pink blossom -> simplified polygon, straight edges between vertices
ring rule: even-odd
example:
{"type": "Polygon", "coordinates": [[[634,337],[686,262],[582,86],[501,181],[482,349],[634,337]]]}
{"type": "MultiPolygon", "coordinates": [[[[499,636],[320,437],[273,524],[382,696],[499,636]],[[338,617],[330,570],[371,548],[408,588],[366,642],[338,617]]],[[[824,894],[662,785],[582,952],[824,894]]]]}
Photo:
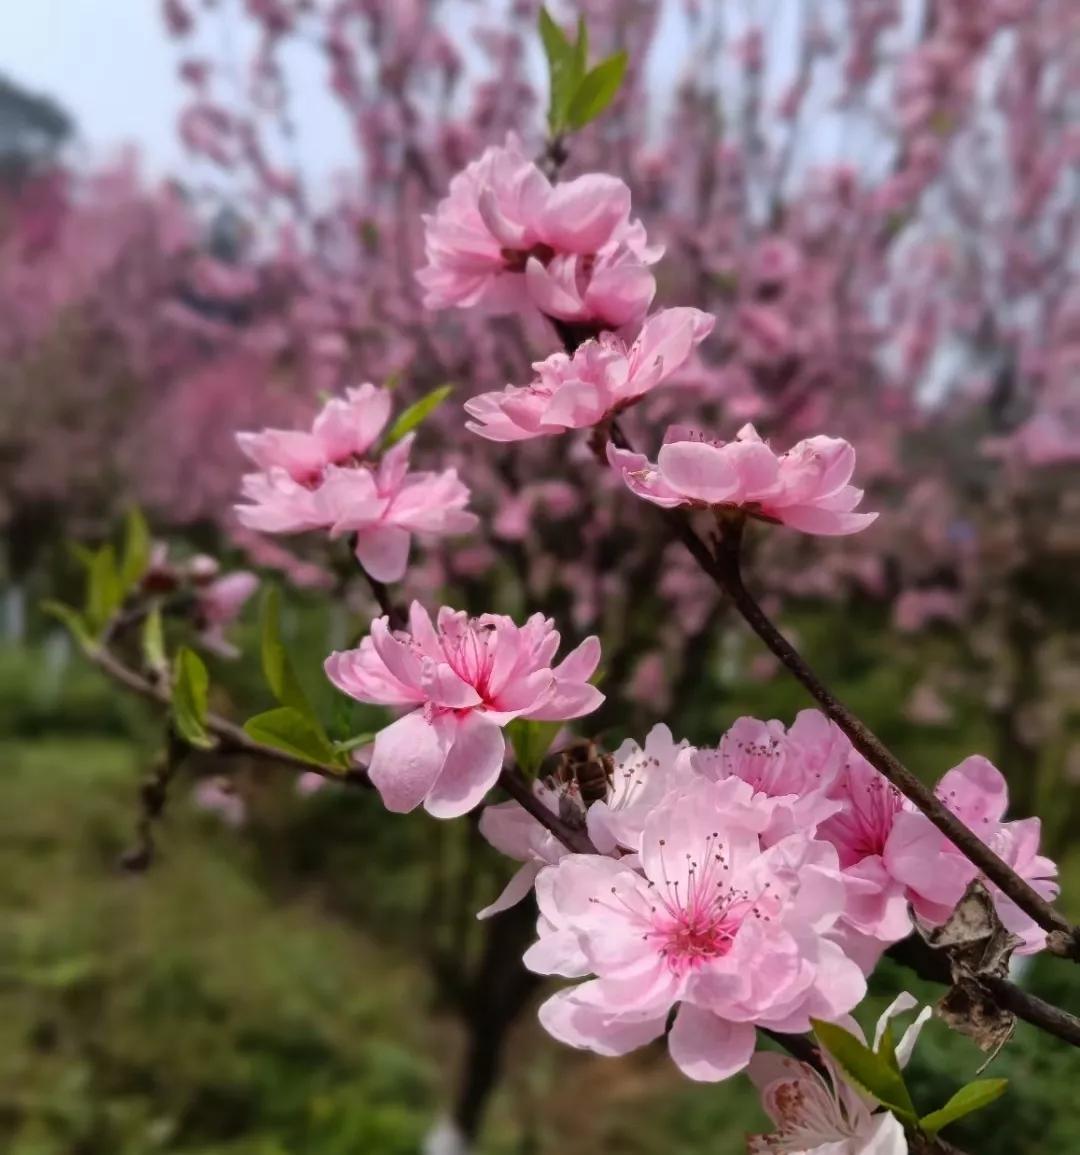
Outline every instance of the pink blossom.
{"type": "Polygon", "coordinates": [[[550,664],[561,640],[551,620],[536,614],[520,628],[507,616],[488,614],[473,618],[443,607],[434,626],[424,608],[414,601],[408,631],[392,631],[386,618],[377,619],[358,649],[331,654],[324,665],[329,679],[342,691],[363,702],[411,708],[409,713],[377,733],[368,773],[390,811],[405,812],[422,803],[434,817],[456,817],[475,807],[498,778],[506,748],[501,728],[516,717],[564,721],[596,710],[604,696],[588,683],[601,657],[598,639],[589,637],[553,669],[550,664]]]}
{"type": "MultiPolygon", "coordinates": [[[[1037,818],[1003,822],[1008,802],[1007,786],[1003,775],[983,756],[970,756],[946,774],[935,789],[940,799],[1042,897],[1053,899],[1060,889],[1052,880],[1058,872],[1055,863],[1038,853],[1041,821],[1037,818]]],[[[959,902],[968,884],[979,875],[978,870],[922,813],[906,810],[895,817],[884,852],[884,864],[891,875],[908,888],[908,895],[918,916],[932,923],[943,922],[959,902]]],[[[1045,946],[1045,933],[1020,908],[990,885],[997,909],[1005,927],[1022,938],[1021,954],[1035,953],[1045,946]]]]}
{"type": "Polygon", "coordinates": [[[852,512],[862,498],[862,490],[848,484],[855,465],[855,449],[843,439],[819,436],[801,441],[779,456],[746,424],[732,443],[710,441],[679,426],[669,427],[655,466],[643,455],[608,445],[608,460],[635,494],[666,509],[681,506],[738,509],[753,517],[782,524],[809,533],[837,535],[855,533],[873,522],[878,515],[852,512]]]}
{"type": "Polygon", "coordinates": [[[267,473],[280,469],[296,482],[306,484],[318,481],[329,465],[344,465],[364,456],[380,435],[390,415],[391,393],[366,382],[358,388],[347,389],[345,398],[334,398],[327,402],[315,419],[310,432],[291,430],[266,429],[256,433],[237,433],[236,440],[242,451],[260,469],[267,473]]]}
{"type": "Polygon", "coordinates": [[[644,317],[656,285],[646,266],[658,260],[662,250],[648,247],[641,224],[629,221],[630,191],[620,179],[604,174],[587,174],[554,187],[511,135],[504,147],[491,147],[451,180],[449,194],[432,215],[424,218],[427,265],[417,273],[428,308],[483,306],[493,312],[511,312],[531,301],[546,314],[567,321],[589,322],[613,328],[644,317]]]}
{"type": "MultiPolygon", "coordinates": [[[[478,919],[486,919],[517,904],[532,890],[536,878],[543,866],[554,864],[568,852],[563,843],[516,801],[485,807],[479,821],[480,832],[494,848],[512,859],[522,863],[495,901],[478,912],[478,919]]],[[[533,783],[533,792],[552,813],[559,814],[562,800],[567,796],[566,791],[538,780],[533,783]]]]}
{"type": "Polygon", "coordinates": [[[717,748],[697,750],[688,758],[693,770],[705,778],[715,782],[733,776],[749,784],[770,814],[770,822],[761,835],[765,846],[799,829],[812,833],[820,823],[840,809],[840,804],[827,794],[847,760],[851,747],[843,733],[817,710],[803,710],[788,730],[777,720],[765,722],[749,717],[739,718],[724,735],[717,748]]]}
{"type": "Polygon", "coordinates": [[[806,1030],[811,1016],[833,1019],[856,1005],[866,989],[862,973],[827,936],[844,908],[844,887],[833,848],[800,833],[763,850],[757,831],[744,824],[745,812],[728,809],[726,794],[749,789],[736,779],[720,785],[704,784],[668,799],[647,817],[641,842],[640,872],[624,860],[573,854],[540,872],[536,885],[540,913],[538,942],[525,954],[526,965],[541,973],[597,977],[556,994],[540,1008],[541,1023],[560,1041],[604,1054],[623,1054],[665,1034],[671,1008],[679,1008],[667,1040],[672,1059],[689,1078],[716,1082],[742,1070],[752,1057],[756,1025],[784,1031],[806,1030]]]}
{"type": "Polygon", "coordinates": [[[197,587],[196,594],[196,623],[201,644],[206,648],[224,657],[236,657],[240,651],[225,638],[225,631],[239,616],[244,606],[258,587],[259,581],[258,576],[249,571],[236,571],[197,587]]]}
{"type": "Polygon", "coordinates": [[[192,795],[196,806],[205,811],[214,814],[231,827],[238,828],[245,824],[247,813],[246,803],[229,779],[221,777],[212,777],[200,780],[195,787],[192,795]]]}
{"type": "MultiPolygon", "coordinates": [[[[826,1054],[822,1056],[826,1074],[822,1074],[812,1066],[772,1051],[754,1055],[747,1072],[762,1096],[762,1105],[778,1128],[771,1134],[751,1137],[749,1148],[751,1155],[782,1155],[796,1152],[809,1155],[905,1155],[908,1149],[902,1124],[888,1111],[874,1113],[876,1101],[848,1082],[839,1066],[826,1054]]],[[[896,1045],[896,1056],[901,1067],[905,1066],[931,1010],[926,1006],[896,1045]]],[[[915,1006],[916,1000],[905,992],[895,999],[878,1021],[873,1046],[876,1052],[891,1017],[915,1006]]],[[[844,1023],[861,1038],[861,1033],[853,1021],[844,1023]]]]}
{"type": "Polygon", "coordinates": [[[476,526],[477,518],[465,509],[471,495],[454,470],[416,472],[408,470],[413,435],[405,437],[374,463],[366,458],[390,415],[390,394],[368,384],[348,391],[345,399],[331,399],[317,416],[310,432],[271,429],[237,435],[239,446],[263,471],[245,475],[240,486],[248,504],[236,506],[237,517],[245,527],[267,533],[298,533],[322,528],[334,536],[352,534],[357,558],[369,574],[379,581],[398,581],[406,570],[412,534],[447,535],[468,532],[476,526]]]}
{"type": "Polygon", "coordinates": [[[631,346],[611,332],[581,344],[572,356],[559,352],[534,365],[539,377],[528,387],[507,386],[502,392],[483,393],[467,402],[464,408],[474,419],[465,427],[493,441],[515,441],[593,426],[637,402],[683,367],[693,350],[713,328],[714,318],[692,307],[660,311],[647,320],[631,346]]]}
{"type": "Polygon", "coordinates": [[[673,787],[679,775],[684,775],[685,758],[690,752],[687,742],[675,742],[669,727],[658,723],[649,731],[643,748],[633,739],[624,740],[613,756],[611,785],[606,798],[595,801],[588,809],[586,819],[590,839],[601,853],[610,853],[619,848],[636,852],[640,849],[640,841],[647,817],[673,787]]]}
{"type": "Polygon", "coordinates": [[[843,920],[857,933],[886,944],[904,938],[911,930],[906,888],[886,864],[885,853],[895,821],[908,805],[897,790],[857,752],[853,751],[831,788],[832,797],[842,804],[840,809],[819,826],[818,835],[836,847],[848,890],[848,900],[843,920]]]}

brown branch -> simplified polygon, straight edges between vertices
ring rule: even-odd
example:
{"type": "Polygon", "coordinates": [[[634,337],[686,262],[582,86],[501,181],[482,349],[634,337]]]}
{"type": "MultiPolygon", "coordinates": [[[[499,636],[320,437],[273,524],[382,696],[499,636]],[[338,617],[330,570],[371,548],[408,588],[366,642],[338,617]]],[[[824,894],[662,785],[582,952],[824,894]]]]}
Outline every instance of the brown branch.
{"type": "Polygon", "coordinates": [[[1030,1024],[1069,1043],[1075,1047],[1080,1047],[1080,1018],[1024,990],[1008,980],[986,975],[980,980],[1001,1007],[1030,1024]]]}
{"type": "MultiPolygon", "coordinates": [[[[982,974],[978,980],[1001,1007],[1022,1020],[1074,1046],[1080,1047],[1080,1018],[1028,992],[1007,979],[982,974]]],[[[905,967],[924,980],[947,986],[953,984],[949,961],[944,952],[931,947],[917,935],[912,935],[888,948],[886,956],[905,967]]]]}
{"type": "Polygon", "coordinates": [[[389,620],[390,628],[394,630],[405,629],[408,619],[406,611],[394,602],[386,585],[373,577],[361,566],[364,576],[382,612],[389,620]]]}
{"type": "Polygon", "coordinates": [[[530,782],[516,765],[502,769],[499,779],[499,785],[530,814],[572,852],[590,854],[598,853],[585,831],[566,822],[548,808],[533,792],[530,782]]]}

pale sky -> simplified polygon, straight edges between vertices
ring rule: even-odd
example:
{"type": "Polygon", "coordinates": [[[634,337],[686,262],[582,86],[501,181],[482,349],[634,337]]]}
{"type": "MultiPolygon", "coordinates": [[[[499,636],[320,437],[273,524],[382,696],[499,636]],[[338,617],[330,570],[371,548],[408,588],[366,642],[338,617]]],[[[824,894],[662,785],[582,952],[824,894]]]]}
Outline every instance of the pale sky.
{"type": "MultiPolygon", "coordinates": [[[[76,118],[82,158],[99,163],[125,145],[136,145],[151,171],[160,175],[190,167],[177,138],[175,126],[185,93],[175,73],[180,50],[167,36],[161,17],[159,0],[0,0],[0,72],[29,90],[55,98],[76,118]]],[[[325,61],[302,45],[285,56],[298,122],[304,126],[318,125],[318,132],[302,131],[298,144],[301,166],[309,175],[326,176],[354,165],[353,146],[342,112],[325,91],[325,61]]],[[[661,35],[662,48],[650,68],[659,87],[670,88],[686,51],[685,34],[671,19],[669,6],[661,35]]],[[[244,57],[246,25],[235,17],[208,23],[238,57],[244,57]]],[[[209,46],[211,55],[224,46],[221,39],[209,46]]]]}

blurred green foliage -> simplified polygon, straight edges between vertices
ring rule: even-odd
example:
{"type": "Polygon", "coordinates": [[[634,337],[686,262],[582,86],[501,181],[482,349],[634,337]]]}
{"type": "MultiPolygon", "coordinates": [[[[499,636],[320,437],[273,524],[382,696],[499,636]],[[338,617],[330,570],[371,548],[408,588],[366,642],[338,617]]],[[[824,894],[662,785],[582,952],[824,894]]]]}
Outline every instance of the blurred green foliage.
{"type": "MultiPolygon", "coordinates": [[[[302,800],[285,774],[257,792],[249,827],[237,832],[192,805],[191,776],[214,768],[204,755],[176,783],[159,837],[161,857],[146,876],[126,877],[115,864],[133,837],[138,779],[154,753],[161,721],[117,693],[76,657],[67,665],[56,641],[44,637],[31,648],[0,650],[0,1057],[0,1149],[9,1155],[354,1155],[411,1155],[451,1096],[462,1047],[459,1024],[431,974],[435,948],[458,949],[475,928],[447,925],[435,916],[470,849],[464,825],[386,816],[372,795],[333,787],[302,800]]],[[[722,1155],[744,1151],[744,1135],[765,1123],[744,1080],[709,1088],[679,1078],[658,1047],[618,1061],[578,1054],[548,1041],[529,1012],[518,1026],[481,1150],[488,1155],[661,1155],[722,1155]]],[[[958,700],[949,726],[913,728],[900,709],[929,654],[906,651],[855,616],[792,615],[803,644],[848,698],[914,764],[931,776],[992,741],[977,703],[958,700]]],[[[1070,1101],[1080,1065],[1074,1052],[1023,1026],[986,1074],[1012,1080],[1005,1098],[946,1134],[974,1155],[1014,1155],[1080,1150],[1080,1121],[1070,1101]]],[[[677,708],[686,733],[713,738],[740,712],[787,718],[806,702],[784,679],[751,683],[732,676],[747,657],[739,641],[712,661],[708,689],[677,708]]],[[[909,1078],[918,1106],[931,1110],[974,1075],[984,1057],[936,1022],[924,1032],[909,1078]]],[[[329,722],[336,707],[317,672],[322,654],[347,640],[332,615],[288,606],[282,626],[301,681],[329,722]]],[[[255,659],[230,665],[210,660],[214,705],[239,715],[272,705],[255,659]]],[[[1036,990],[1076,1010],[1080,1001],[1076,968],[1040,959],[1028,976],[1036,990]]],[[[880,970],[863,1021],[870,1024],[897,988],[931,999],[935,990],[889,963],[880,970]]],[[[506,864],[488,855],[470,870],[470,910],[490,900],[505,877],[506,864]]],[[[1064,867],[1067,907],[1076,914],[1080,873],[1074,850],[1064,867]]],[[[249,621],[239,633],[254,655],[257,627],[249,621]]],[[[355,728],[370,728],[371,716],[347,720],[355,728]]]]}

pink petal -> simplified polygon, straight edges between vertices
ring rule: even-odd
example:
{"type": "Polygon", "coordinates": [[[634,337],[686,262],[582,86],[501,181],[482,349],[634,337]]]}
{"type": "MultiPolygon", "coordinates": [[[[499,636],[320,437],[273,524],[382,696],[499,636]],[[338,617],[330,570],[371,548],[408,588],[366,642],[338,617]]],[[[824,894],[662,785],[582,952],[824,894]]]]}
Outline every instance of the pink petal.
{"type": "Polygon", "coordinates": [[[368,775],[388,810],[399,813],[411,811],[425,798],[442,769],[447,756],[449,734],[426,721],[422,711],[413,711],[376,734],[368,775]]]}
{"type": "Polygon", "coordinates": [[[440,772],[425,801],[425,808],[436,818],[454,818],[466,813],[479,804],[498,779],[505,751],[505,742],[501,728],[474,710],[458,720],[452,745],[440,772]]]}
{"type": "Polygon", "coordinates": [[[558,251],[583,254],[595,253],[609,241],[616,228],[629,217],[631,199],[630,190],[622,180],[605,174],[588,174],[556,185],[548,197],[540,228],[541,238],[558,251]]]}
{"type": "Polygon", "coordinates": [[[378,582],[395,582],[401,579],[406,571],[411,539],[408,531],[396,526],[377,525],[357,531],[355,545],[356,557],[367,573],[378,582]]]}
{"type": "Polygon", "coordinates": [[[580,1049],[587,1049],[603,1055],[614,1056],[625,1054],[649,1043],[663,1034],[666,1021],[666,1014],[654,1018],[621,1020],[584,1002],[582,996],[594,983],[585,983],[578,987],[559,992],[542,1004],[539,1010],[539,1020],[547,1031],[560,1041],[580,1049]]]}
{"type": "Polygon", "coordinates": [[[668,1037],[669,1051],[674,1062],[688,1078],[698,1081],[716,1082],[727,1078],[745,1068],[753,1055],[757,1034],[752,1024],[728,1022],[697,1006],[685,1002],[680,1005],[674,1025],[668,1037]]]}
{"type": "Polygon", "coordinates": [[[525,898],[531,891],[542,864],[533,862],[524,864],[517,870],[499,896],[495,901],[477,913],[477,919],[484,920],[514,906],[525,898]]]}
{"type": "Polygon", "coordinates": [[[557,678],[569,681],[586,682],[595,672],[601,658],[601,648],[599,638],[594,635],[587,638],[565,657],[553,671],[557,678]]]}
{"type": "Polygon", "coordinates": [[[634,367],[651,365],[655,360],[661,362],[661,379],[666,379],[684,365],[694,347],[711,332],[715,324],[715,317],[695,308],[673,308],[660,311],[646,320],[632,350],[634,367]]]}
{"type": "Polygon", "coordinates": [[[666,442],[660,449],[657,465],[664,482],[672,489],[688,498],[712,504],[720,504],[731,500],[740,494],[740,478],[724,449],[701,441],[666,442]]]}

